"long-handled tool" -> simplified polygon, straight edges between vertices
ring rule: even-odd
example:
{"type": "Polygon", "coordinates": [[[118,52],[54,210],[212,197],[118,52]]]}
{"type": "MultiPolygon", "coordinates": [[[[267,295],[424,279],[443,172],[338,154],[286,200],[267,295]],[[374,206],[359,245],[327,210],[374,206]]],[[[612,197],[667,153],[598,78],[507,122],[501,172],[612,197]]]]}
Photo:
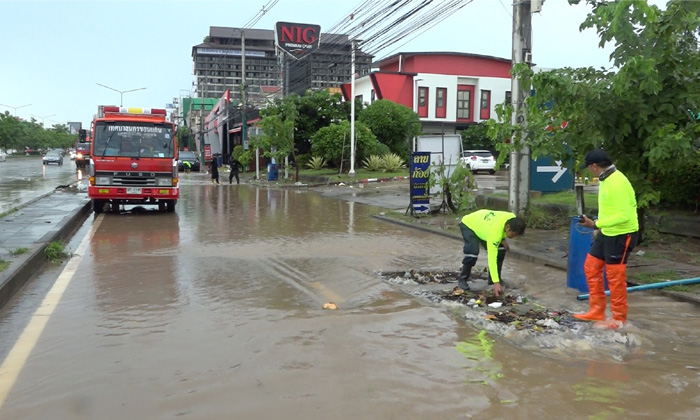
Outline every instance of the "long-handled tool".
{"type": "MultiPolygon", "coordinates": [[[[700,283],[700,276],[695,278],[691,278],[679,280],[669,281],[660,282],[628,287],[626,291],[631,292],[646,290],[657,289],[673,286],[680,285],[693,284],[700,283]]],[[[589,294],[582,294],[577,296],[577,300],[586,300],[589,298],[589,294]]],[[[606,296],[610,296],[610,290],[605,291],[606,296]]]]}

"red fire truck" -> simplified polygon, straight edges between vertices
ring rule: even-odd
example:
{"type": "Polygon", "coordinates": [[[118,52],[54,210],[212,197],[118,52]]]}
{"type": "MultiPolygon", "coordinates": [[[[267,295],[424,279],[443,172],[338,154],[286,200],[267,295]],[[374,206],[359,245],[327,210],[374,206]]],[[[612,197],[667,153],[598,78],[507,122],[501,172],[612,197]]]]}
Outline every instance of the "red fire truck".
{"type": "Polygon", "coordinates": [[[75,161],[77,169],[82,169],[88,166],[90,159],[90,152],[91,140],[87,133],[87,130],[83,129],[79,129],[79,135],[78,140],[75,145],[76,153],[75,161]]]}
{"type": "Polygon", "coordinates": [[[98,106],[98,113],[92,123],[91,162],[89,173],[89,181],[88,194],[92,201],[94,211],[101,214],[106,204],[110,204],[112,211],[118,211],[120,205],[157,205],[161,211],[173,212],[179,196],[178,177],[178,146],[174,135],[175,127],[173,123],[166,120],[166,109],[147,109],[110,106],[98,106]]]}

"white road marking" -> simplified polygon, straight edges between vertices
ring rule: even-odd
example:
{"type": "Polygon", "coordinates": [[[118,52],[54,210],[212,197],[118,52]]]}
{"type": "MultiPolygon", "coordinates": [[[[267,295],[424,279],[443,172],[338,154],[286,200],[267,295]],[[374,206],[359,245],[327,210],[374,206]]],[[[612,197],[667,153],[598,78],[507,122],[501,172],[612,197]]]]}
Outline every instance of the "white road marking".
{"type": "Polygon", "coordinates": [[[48,293],[33,315],[30,321],[0,367],[0,409],[12,388],[52,314],[73,277],[79,265],[91,239],[103,219],[104,215],[99,215],[90,231],[81,242],[75,254],[69,261],[48,293]]]}

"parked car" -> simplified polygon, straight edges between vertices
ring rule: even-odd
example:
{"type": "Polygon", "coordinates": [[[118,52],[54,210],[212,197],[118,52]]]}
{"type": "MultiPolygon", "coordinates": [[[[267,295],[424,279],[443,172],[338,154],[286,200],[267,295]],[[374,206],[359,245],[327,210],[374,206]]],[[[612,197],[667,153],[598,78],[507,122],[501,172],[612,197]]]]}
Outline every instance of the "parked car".
{"type": "Polygon", "coordinates": [[[185,166],[184,162],[189,162],[191,166],[190,170],[200,172],[201,166],[199,159],[195,153],[191,151],[179,151],[178,168],[179,171],[185,171],[185,166]]]}
{"type": "Polygon", "coordinates": [[[43,157],[43,163],[44,165],[48,165],[50,163],[55,163],[59,165],[63,165],[63,157],[58,150],[49,150],[43,157]]]}
{"type": "Polygon", "coordinates": [[[491,174],[495,173],[496,160],[491,152],[487,150],[465,150],[461,159],[462,163],[468,166],[470,170],[474,173],[478,171],[487,171],[491,174]]]}
{"type": "Polygon", "coordinates": [[[4,150],[0,150],[0,162],[4,162],[6,161],[6,157],[7,155],[5,151],[4,150]]]}

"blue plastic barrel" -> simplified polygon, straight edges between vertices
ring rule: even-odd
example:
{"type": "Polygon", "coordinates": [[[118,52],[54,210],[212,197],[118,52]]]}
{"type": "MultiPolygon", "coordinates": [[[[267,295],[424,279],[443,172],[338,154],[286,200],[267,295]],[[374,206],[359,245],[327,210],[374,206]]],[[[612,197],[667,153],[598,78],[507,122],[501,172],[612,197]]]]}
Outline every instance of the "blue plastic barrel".
{"type": "Polygon", "coordinates": [[[594,229],[585,227],[578,223],[580,216],[574,216],[571,221],[569,237],[569,249],[567,269],[567,286],[579,290],[580,292],[587,293],[589,292],[584,271],[584,263],[593,241],[593,233],[594,229]]]}
{"type": "Polygon", "coordinates": [[[276,164],[268,164],[268,181],[273,181],[278,180],[278,165],[276,164]]]}

